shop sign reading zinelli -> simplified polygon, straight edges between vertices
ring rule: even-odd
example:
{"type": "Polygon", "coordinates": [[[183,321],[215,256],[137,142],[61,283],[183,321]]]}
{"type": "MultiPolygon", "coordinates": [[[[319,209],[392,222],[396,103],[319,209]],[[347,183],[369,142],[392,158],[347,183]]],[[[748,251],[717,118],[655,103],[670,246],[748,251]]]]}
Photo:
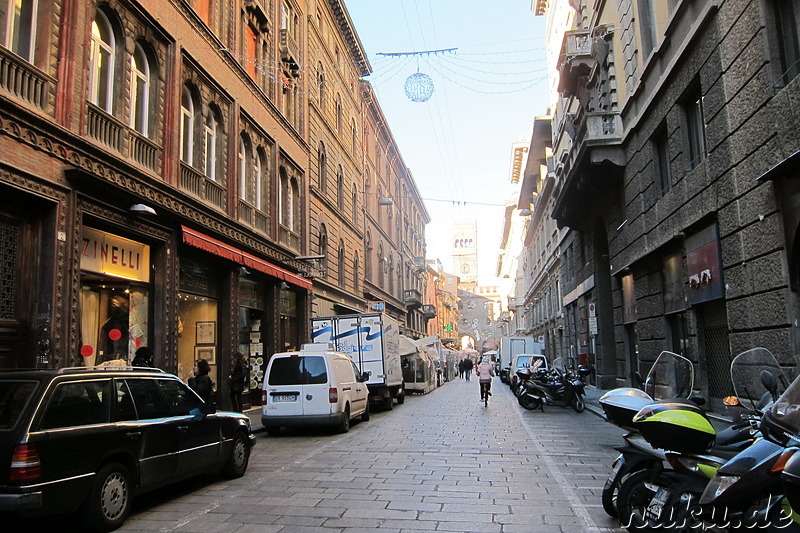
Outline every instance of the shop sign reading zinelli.
{"type": "Polygon", "coordinates": [[[146,282],[150,282],[149,253],[149,246],[108,233],[85,227],[82,232],[81,255],[81,270],[104,274],[127,279],[146,282]]]}

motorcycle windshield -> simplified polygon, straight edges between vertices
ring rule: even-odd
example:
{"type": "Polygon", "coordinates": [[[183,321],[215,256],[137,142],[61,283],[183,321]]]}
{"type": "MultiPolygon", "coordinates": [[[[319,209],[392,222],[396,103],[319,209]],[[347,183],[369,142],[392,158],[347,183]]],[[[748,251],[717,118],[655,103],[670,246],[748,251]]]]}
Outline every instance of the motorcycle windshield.
{"type": "Polygon", "coordinates": [[[731,380],[739,405],[752,411],[761,412],[773,398],[762,382],[762,372],[767,371],[775,377],[777,382],[777,395],[781,394],[786,390],[788,379],[773,354],[765,348],[755,348],[746,351],[736,356],[731,363],[731,380]]]}
{"type": "Polygon", "coordinates": [[[761,429],[764,436],[773,441],[783,445],[797,445],[800,441],[800,375],[786,389],[763,416],[761,423],[761,429]]]}
{"type": "Polygon", "coordinates": [[[657,400],[673,398],[689,398],[692,392],[693,384],[693,365],[687,358],[673,352],[663,351],[658,357],[648,373],[645,383],[644,391],[652,398],[657,400]]]}
{"type": "Polygon", "coordinates": [[[557,357],[559,358],[554,359],[551,365],[551,368],[559,371],[563,371],[564,369],[564,361],[562,357],[557,357]]]}

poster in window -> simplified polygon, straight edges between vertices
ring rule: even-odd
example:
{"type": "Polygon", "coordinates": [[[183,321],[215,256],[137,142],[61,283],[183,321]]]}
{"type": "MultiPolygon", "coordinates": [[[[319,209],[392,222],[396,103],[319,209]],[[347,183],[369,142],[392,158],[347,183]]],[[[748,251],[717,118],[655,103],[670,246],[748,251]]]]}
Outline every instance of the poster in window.
{"type": "Polygon", "coordinates": [[[211,321],[207,322],[196,322],[196,344],[198,345],[215,344],[216,340],[216,322],[211,321]]]}
{"type": "Polygon", "coordinates": [[[195,360],[204,359],[211,365],[215,365],[216,363],[215,359],[216,347],[214,346],[195,346],[195,360]]]}

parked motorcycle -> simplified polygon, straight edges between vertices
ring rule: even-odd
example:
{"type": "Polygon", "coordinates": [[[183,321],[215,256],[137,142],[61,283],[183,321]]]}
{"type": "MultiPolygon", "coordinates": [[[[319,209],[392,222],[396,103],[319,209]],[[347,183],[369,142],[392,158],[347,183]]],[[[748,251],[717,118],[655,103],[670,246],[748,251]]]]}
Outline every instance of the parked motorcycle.
{"type": "Polygon", "coordinates": [[[528,410],[543,409],[543,405],[569,406],[579,413],[583,412],[585,408],[585,379],[591,372],[588,366],[580,365],[575,373],[564,367],[562,358],[557,358],[553,363],[550,371],[545,372],[539,371],[531,373],[528,369],[519,370],[518,374],[521,383],[518,401],[522,407],[528,410]]]}
{"type": "Polygon", "coordinates": [[[666,461],[666,456],[662,450],[656,449],[640,435],[632,421],[637,412],[645,406],[659,401],[678,402],[688,402],[692,392],[694,379],[693,364],[683,356],[665,350],[659,356],[649,370],[646,380],[642,380],[641,376],[637,371],[634,375],[634,379],[644,390],[637,388],[618,388],[605,393],[599,401],[608,421],[628,431],[624,436],[625,445],[615,448],[621,453],[612,464],[613,471],[605,483],[602,493],[602,504],[605,511],[609,516],[618,517],[617,498],[620,484],[628,475],[666,461]]]}
{"type": "Polygon", "coordinates": [[[731,364],[731,379],[736,395],[727,399],[726,404],[737,405],[744,411],[735,424],[718,434],[703,413],[690,407],[657,403],[642,408],[632,419],[643,438],[654,447],[664,450],[666,461],[655,461],[646,468],[633,472],[622,481],[619,487],[617,505],[622,523],[630,531],[653,531],[658,530],[689,531],[712,527],[728,527],[732,524],[761,524],[773,517],[782,498],[780,478],[774,472],[780,473],[783,446],[758,437],[757,424],[761,413],[786,385],[786,379],[776,360],[767,349],[757,348],[738,355],[731,364]]]}

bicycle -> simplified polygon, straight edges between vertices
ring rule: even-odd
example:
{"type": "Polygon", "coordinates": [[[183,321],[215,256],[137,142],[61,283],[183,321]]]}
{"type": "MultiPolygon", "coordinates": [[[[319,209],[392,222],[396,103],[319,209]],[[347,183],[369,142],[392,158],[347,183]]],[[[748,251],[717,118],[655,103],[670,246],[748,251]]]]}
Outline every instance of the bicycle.
{"type": "Polygon", "coordinates": [[[490,395],[490,383],[488,382],[482,382],[480,383],[481,391],[481,395],[484,401],[485,408],[486,407],[488,407],[488,399],[490,395]]]}

